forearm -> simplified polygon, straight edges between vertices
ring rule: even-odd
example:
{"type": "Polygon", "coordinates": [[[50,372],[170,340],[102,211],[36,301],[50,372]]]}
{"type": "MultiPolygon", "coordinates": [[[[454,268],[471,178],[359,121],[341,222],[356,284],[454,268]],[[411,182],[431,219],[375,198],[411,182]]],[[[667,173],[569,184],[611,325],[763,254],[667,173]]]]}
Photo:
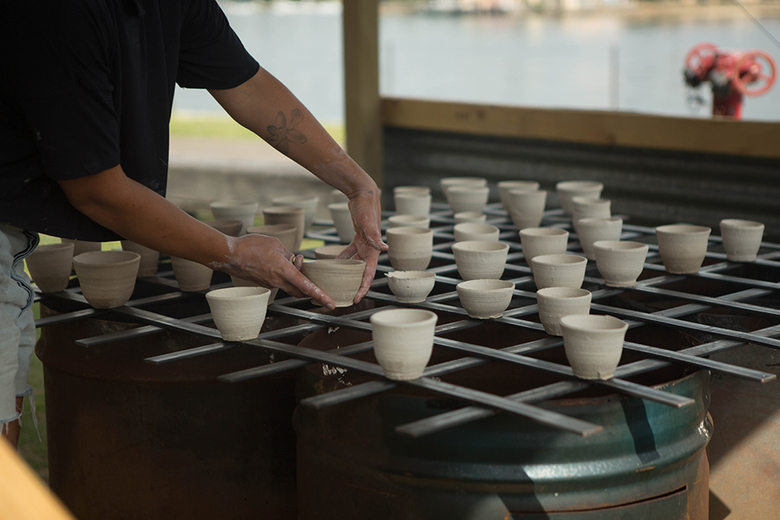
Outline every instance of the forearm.
{"type": "Polygon", "coordinates": [[[350,198],[358,194],[378,195],[377,186],[367,173],[350,158],[299,100],[278,80],[261,68],[253,78],[235,89],[210,91],[215,98],[236,121],[252,131],[325,182],[345,193],[350,198]]]}
{"type": "Polygon", "coordinates": [[[126,238],[161,252],[195,261],[216,269],[230,263],[230,248],[229,239],[213,228],[193,218],[172,203],[146,187],[126,177],[119,166],[98,174],[80,179],[59,182],[71,204],[94,221],[126,238]]]}

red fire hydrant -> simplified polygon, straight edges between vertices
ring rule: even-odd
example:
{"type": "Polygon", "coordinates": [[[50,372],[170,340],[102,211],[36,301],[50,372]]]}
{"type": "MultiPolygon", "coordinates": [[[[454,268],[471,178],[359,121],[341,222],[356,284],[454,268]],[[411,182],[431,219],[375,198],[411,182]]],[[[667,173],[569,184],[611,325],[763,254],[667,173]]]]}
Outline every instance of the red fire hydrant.
{"type": "Polygon", "coordinates": [[[711,85],[713,96],[712,116],[725,116],[741,119],[744,96],[758,96],[767,92],[774,84],[777,73],[777,68],[772,57],[765,52],[757,50],[745,52],[724,52],[711,43],[702,43],[690,50],[686,57],[684,74],[686,83],[695,88],[708,81],[711,85]]]}

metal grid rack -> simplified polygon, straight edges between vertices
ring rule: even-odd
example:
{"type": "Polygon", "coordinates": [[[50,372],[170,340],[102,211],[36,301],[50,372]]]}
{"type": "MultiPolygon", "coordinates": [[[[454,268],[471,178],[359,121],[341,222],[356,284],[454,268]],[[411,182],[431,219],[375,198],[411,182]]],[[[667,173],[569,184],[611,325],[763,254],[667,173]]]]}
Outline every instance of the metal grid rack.
{"type": "MultiPolygon", "coordinates": [[[[262,332],[256,340],[242,342],[280,355],[285,359],[217,377],[224,382],[236,382],[300,368],[316,362],[368,374],[373,380],[301,400],[303,406],[322,408],[385,391],[403,384],[463,400],[466,406],[395,428],[399,433],[416,437],[474,421],[502,411],[517,414],[561,430],[587,436],[602,430],[601,426],[534,405],[539,402],[580,392],[594,385],[611,392],[627,394],[678,408],[693,404],[693,399],[632,382],[629,378],[678,364],[719,372],[765,384],[777,375],[708,359],[712,355],[750,343],[770,348],[780,348],[780,244],[763,243],[757,260],[749,264],[728,263],[718,236],[711,236],[705,263],[697,274],[681,276],[666,273],[658,255],[654,229],[624,224],[622,239],[647,242],[651,248],[636,288],[607,288],[593,262],[589,262],[583,287],[593,292],[591,313],[613,315],[627,321],[630,329],[657,326],[688,332],[704,339],[679,351],[627,340],[623,347],[640,358],[620,365],[613,379],[606,381],[587,381],[576,378],[568,365],[535,358],[532,354],[562,346],[562,338],[547,336],[538,320],[534,283],[523,257],[517,232],[498,203],[486,206],[487,222],[500,228],[500,239],[511,246],[503,278],[515,282],[513,301],[500,319],[471,320],[459,302],[455,287],[460,281],[450,247],[454,241],[452,216],[446,205],[433,204],[431,227],[434,231],[434,253],[430,271],[436,273],[436,288],[423,304],[400,304],[388,289],[384,273],[392,270],[386,255],[380,256],[377,274],[365,299],[373,304],[371,309],[349,308],[343,316],[325,313],[306,299],[286,297],[282,292],[268,309],[268,315],[292,317],[295,325],[262,332]],[[409,306],[425,308],[450,318],[436,327],[435,348],[456,351],[460,357],[428,366],[421,379],[400,383],[385,379],[378,364],[350,357],[373,349],[371,340],[325,352],[283,341],[319,330],[342,327],[370,332],[369,315],[384,309],[409,306]],[[442,381],[441,377],[492,362],[509,363],[553,376],[556,381],[511,395],[503,396],[442,381]],[[451,339],[447,334],[483,326],[490,321],[515,329],[518,343],[502,348],[451,339]],[[747,331],[728,320],[714,325],[694,318],[710,309],[725,309],[738,315],[762,317],[759,328],[747,331]],[[663,309],[639,310],[609,303],[622,294],[673,301],[663,309]]],[[[230,349],[238,344],[222,341],[208,314],[176,319],[143,308],[150,305],[173,303],[192,294],[180,292],[170,270],[144,280],[166,289],[163,295],[134,299],[118,309],[98,310],[90,308],[76,286],[58,294],[38,296],[73,301],[82,309],[37,320],[36,327],[93,317],[119,315],[140,325],[125,331],[77,340],[84,348],[147,336],[170,328],[213,339],[214,343],[147,358],[149,364],[169,363],[230,349]]],[[[571,223],[560,210],[546,211],[542,225],[569,228],[571,223]]],[[[339,243],[331,222],[322,221],[320,230],[307,236],[330,243],[339,243]]],[[[580,251],[575,234],[571,234],[568,252],[580,251]]]]}

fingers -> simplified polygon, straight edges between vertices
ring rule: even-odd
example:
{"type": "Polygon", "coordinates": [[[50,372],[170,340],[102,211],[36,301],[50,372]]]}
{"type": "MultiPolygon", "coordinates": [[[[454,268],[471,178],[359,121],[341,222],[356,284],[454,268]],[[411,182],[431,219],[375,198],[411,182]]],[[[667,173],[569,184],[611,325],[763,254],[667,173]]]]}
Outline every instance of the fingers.
{"type": "Polygon", "coordinates": [[[359,303],[369,290],[375,275],[379,252],[374,250],[368,252],[365,259],[366,263],[360,288],[359,289],[354,300],[354,303],[359,303]]]}
{"type": "Polygon", "coordinates": [[[310,297],[329,309],[332,310],[336,308],[334,301],[318,287],[301,273],[297,267],[290,263],[284,273],[285,282],[282,285],[281,289],[291,295],[299,298],[310,297]]]}

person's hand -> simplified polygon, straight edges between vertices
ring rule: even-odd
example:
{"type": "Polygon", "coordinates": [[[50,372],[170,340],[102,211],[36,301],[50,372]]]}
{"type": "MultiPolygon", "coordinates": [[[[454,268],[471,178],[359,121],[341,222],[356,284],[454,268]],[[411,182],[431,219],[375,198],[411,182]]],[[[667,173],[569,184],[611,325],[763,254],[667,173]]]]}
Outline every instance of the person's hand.
{"type": "Polygon", "coordinates": [[[339,254],[337,258],[355,258],[364,260],[366,264],[361,285],[353,303],[358,303],[367,293],[375,274],[378,257],[381,252],[387,251],[388,247],[381,239],[381,208],[378,189],[374,187],[373,189],[358,193],[349,198],[349,206],[355,232],[354,240],[339,254]]]}
{"type": "Polygon", "coordinates": [[[335,304],[333,300],[299,271],[304,258],[300,255],[297,257],[287,250],[277,238],[256,234],[248,234],[238,238],[230,237],[231,243],[231,256],[230,265],[216,267],[237,277],[271,288],[279,288],[297,298],[310,297],[331,310],[335,309],[335,304]]]}

